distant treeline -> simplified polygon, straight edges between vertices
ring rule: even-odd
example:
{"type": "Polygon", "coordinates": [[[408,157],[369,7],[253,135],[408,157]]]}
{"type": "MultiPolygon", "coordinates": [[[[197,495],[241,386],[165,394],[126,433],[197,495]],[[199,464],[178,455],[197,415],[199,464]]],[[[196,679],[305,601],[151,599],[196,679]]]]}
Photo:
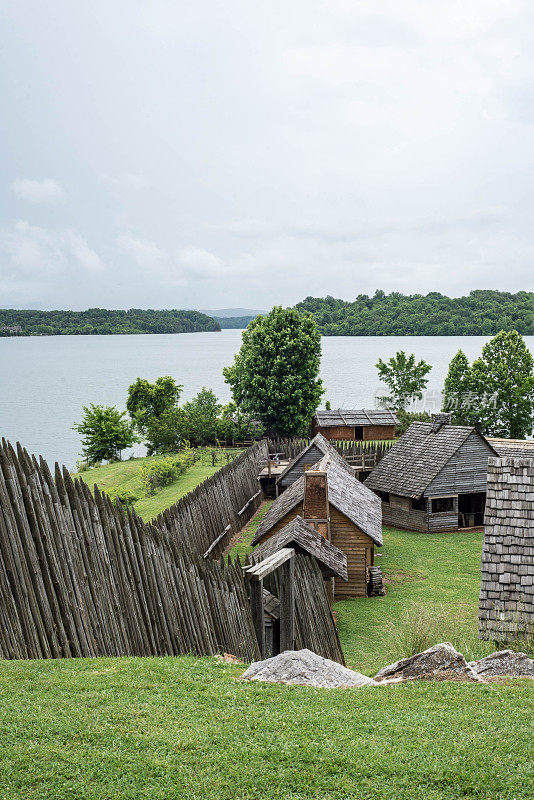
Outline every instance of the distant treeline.
{"type": "Polygon", "coordinates": [[[515,294],[491,290],[474,290],[464,297],[450,298],[436,292],[431,292],[425,296],[417,294],[406,296],[396,292],[387,295],[379,289],[372,297],[361,295],[351,302],[331,297],[321,298],[308,297],[295,307],[301,312],[311,312],[322,335],[364,336],[369,335],[448,335],[452,336],[471,335],[491,336],[502,330],[516,330],[523,335],[534,335],[534,293],[522,291],[515,294]]]}
{"type": "Polygon", "coordinates": [[[94,308],[86,311],[51,311],[0,309],[0,336],[27,335],[66,335],[152,334],[220,331],[220,326],[214,319],[200,312],[188,310],[144,310],[140,309],[118,310],[110,310],[94,308]]]}
{"type": "Polygon", "coordinates": [[[248,325],[251,320],[256,318],[252,316],[232,317],[218,317],[216,316],[212,318],[219,324],[221,329],[245,329],[248,325]]]}

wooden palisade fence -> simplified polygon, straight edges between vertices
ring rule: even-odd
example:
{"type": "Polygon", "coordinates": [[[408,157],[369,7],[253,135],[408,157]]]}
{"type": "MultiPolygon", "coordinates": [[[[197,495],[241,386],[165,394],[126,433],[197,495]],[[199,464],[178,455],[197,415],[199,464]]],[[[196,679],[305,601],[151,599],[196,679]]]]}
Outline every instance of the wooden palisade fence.
{"type": "MultiPolygon", "coordinates": [[[[350,462],[354,459],[361,460],[363,455],[371,457],[375,466],[389,450],[396,440],[369,441],[330,440],[330,444],[337,449],[340,454],[350,462]]],[[[281,453],[285,459],[290,460],[294,459],[299,453],[309,445],[311,439],[307,438],[275,438],[266,440],[269,453],[281,453]]]]}
{"type": "MultiPolygon", "coordinates": [[[[220,562],[203,556],[180,531],[143,522],[135,512],[124,509],[95,488],[94,496],[83,481],[72,479],[68,471],[56,465],[54,478],[44,460],[38,461],[17,445],[17,453],[5,440],[0,447],[0,658],[44,658],[94,656],[209,654],[228,651],[247,661],[259,656],[248,598],[248,586],[239,562],[220,562]]],[[[333,659],[343,660],[319,570],[302,556],[296,562],[298,609],[297,632],[299,643],[333,659]]]]}
{"type": "Polygon", "coordinates": [[[182,541],[186,540],[190,549],[199,554],[207,554],[214,558],[223,553],[232,536],[243,527],[256,511],[262,499],[258,476],[261,462],[268,456],[267,440],[261,440],[249,448],[233,461],[226,465],[184,497],[153,520],[154,525],[163,530],[167,530],[172,536],[182,541]]]}

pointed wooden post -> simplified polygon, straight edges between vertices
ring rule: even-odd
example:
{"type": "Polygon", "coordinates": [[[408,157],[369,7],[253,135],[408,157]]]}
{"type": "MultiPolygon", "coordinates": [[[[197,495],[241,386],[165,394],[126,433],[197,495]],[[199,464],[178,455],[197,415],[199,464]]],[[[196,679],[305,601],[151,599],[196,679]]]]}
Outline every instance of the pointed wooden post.
{"type": "Polygon", "coordinates": [[[291,650],[295,650],[295,607],[294,556],[283,563],[279,569],[280,603],[280,651],[291,650]]]}
{"type": "Polygon", "coordinates": [[[260,652],[261,658],[265,658],[265,632],[264,619],[263,596],[263,579],[258,580],[249,581],[251,610],[253,622],[260,652]]]}

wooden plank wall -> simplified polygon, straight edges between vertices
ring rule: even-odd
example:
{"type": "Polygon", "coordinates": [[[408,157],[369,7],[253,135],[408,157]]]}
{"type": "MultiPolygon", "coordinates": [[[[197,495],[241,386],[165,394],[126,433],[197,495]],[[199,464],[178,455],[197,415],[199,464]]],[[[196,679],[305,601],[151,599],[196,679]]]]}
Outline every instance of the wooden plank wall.
{"type": "MultiPolygon", "coordinates": [[[[136,655],[140,656],[194,654],[203,656],[225,651],[248,661],[259,656],[245,581],[239,561],[218,562],[205,558],[189,546],[189,540],[144,522],[132,510],[126,511],[96,489],[94,495],[82,480],[73,481],[68,471],[56,464],[54,478],[45,462],[29,456],[18,444],[16,452],[4,439],[0,448],[0,658],[44,658],[136,655]]],[[[300,580],[304,580],[310,608],[299,611],[309,623],[327,602],[323,583],[304,568],[300,580]]],[[[323,647],[333,656],[338,653],[337,634],[333,625],[324,631],[323,647]]]]}

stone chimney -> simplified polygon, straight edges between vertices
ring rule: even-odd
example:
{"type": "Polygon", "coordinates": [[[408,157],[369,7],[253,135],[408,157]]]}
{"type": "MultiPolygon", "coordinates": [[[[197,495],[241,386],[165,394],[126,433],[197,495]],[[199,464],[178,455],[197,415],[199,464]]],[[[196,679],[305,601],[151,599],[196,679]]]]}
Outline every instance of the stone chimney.
{"type": "Polygon", "coordinates": [[[451,425],[451,413],[437,413],[432,415],[432,423],[431,432],[436,433],[445,425],[451,425]]]}
{"type": "Polygon", "coordinates": [[[329,539],[329,516],[328,485],[327,472],[323,469],[310,469],[304,473],[305,485],[302,518],[318,530],[323,537],[329,539]]]}

